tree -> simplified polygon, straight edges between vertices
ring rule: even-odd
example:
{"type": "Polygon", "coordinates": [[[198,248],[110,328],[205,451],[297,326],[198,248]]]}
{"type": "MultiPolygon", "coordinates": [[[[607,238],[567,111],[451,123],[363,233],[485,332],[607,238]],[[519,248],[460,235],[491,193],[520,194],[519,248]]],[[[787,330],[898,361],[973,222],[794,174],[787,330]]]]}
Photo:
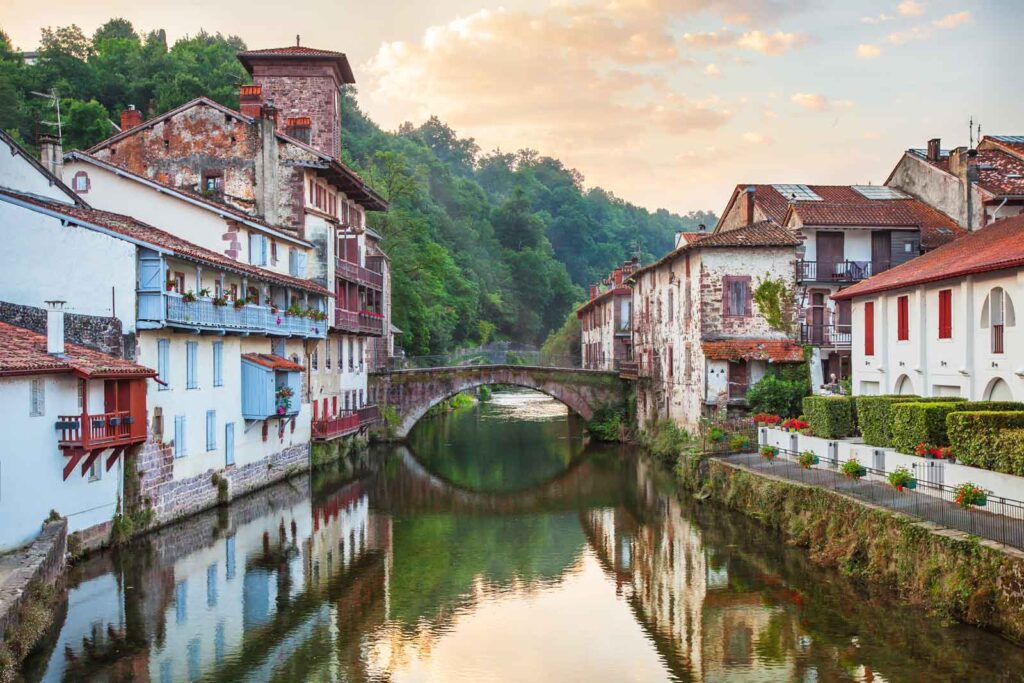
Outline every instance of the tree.
{"type": "Polygon", "coordinates": [[[95,48],[104,41],[111,39],[128,40],[136,42],[140,42],[139,37],[130,21],[123,18],[116,18],[108,21],[100,27],[94,32],[92,40],[93,46],[95,48]]]}

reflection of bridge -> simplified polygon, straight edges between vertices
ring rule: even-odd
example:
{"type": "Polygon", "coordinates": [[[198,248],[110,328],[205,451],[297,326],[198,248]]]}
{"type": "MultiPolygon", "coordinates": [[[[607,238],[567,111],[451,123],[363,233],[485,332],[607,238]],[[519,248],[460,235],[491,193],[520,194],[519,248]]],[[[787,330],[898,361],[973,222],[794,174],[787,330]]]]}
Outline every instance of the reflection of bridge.
{"type": "Polygon", "coordinates": [[[512,385],[540,391],[560,401],[575,413],[589,421],[602,405],[619,405],[625,402],[629,385],[614,372],[533,366],[509,365],[471,365],[375,373],[370,376],[370,395],[375,396],[378,404],[387,404],[396,410],[400,420],[395,430],[395,437],[405,438],[416,423],[430,408],[453,395],[485,385],[512,385]]]}

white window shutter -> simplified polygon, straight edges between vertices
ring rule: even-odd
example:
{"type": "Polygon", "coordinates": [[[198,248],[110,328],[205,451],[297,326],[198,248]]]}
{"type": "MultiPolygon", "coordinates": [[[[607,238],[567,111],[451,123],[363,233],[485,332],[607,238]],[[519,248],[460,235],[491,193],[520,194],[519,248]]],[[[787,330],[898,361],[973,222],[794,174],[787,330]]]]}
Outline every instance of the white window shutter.
{"type": "Polygon", "coordinates": [[[296,277],[304,278],[306,273],[307,263],[307,259],[308,257],[306,253],[299,251],[297,254],[297,268],[296,277]]]}

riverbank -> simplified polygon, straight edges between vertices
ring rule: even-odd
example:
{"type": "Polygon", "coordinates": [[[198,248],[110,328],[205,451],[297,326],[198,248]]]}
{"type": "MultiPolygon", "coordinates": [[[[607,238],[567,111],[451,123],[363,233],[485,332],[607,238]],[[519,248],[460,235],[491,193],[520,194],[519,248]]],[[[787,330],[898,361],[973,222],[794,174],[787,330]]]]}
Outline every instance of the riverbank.
{"type": "Polygon", "coordinates": [[[700,491],[701,496],[754,518],[781,532],[788,543],[806,549],[814,563],[837,569],[849,577],[891,587],[907,605],[926,608],[953,619],[994,630],[1016,642],[1024,644],[1024,553],[865,503],[822,488],[802,484],[751,471],[716,458],[687,457],[676,466],[676,475],[690,491],[700,491]]]}

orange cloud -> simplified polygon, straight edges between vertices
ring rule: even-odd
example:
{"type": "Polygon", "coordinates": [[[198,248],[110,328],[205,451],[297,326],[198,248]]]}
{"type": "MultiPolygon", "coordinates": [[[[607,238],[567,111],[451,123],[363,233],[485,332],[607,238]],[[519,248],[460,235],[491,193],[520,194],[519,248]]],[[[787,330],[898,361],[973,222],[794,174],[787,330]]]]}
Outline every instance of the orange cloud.
{"type": "Polygon", "coordinates": [[[870,59],[875,58],[881,55],[883,51],[879,46],[872,44],[859,44],[857,50],[857,57],[863,59],[870,59]]]}

